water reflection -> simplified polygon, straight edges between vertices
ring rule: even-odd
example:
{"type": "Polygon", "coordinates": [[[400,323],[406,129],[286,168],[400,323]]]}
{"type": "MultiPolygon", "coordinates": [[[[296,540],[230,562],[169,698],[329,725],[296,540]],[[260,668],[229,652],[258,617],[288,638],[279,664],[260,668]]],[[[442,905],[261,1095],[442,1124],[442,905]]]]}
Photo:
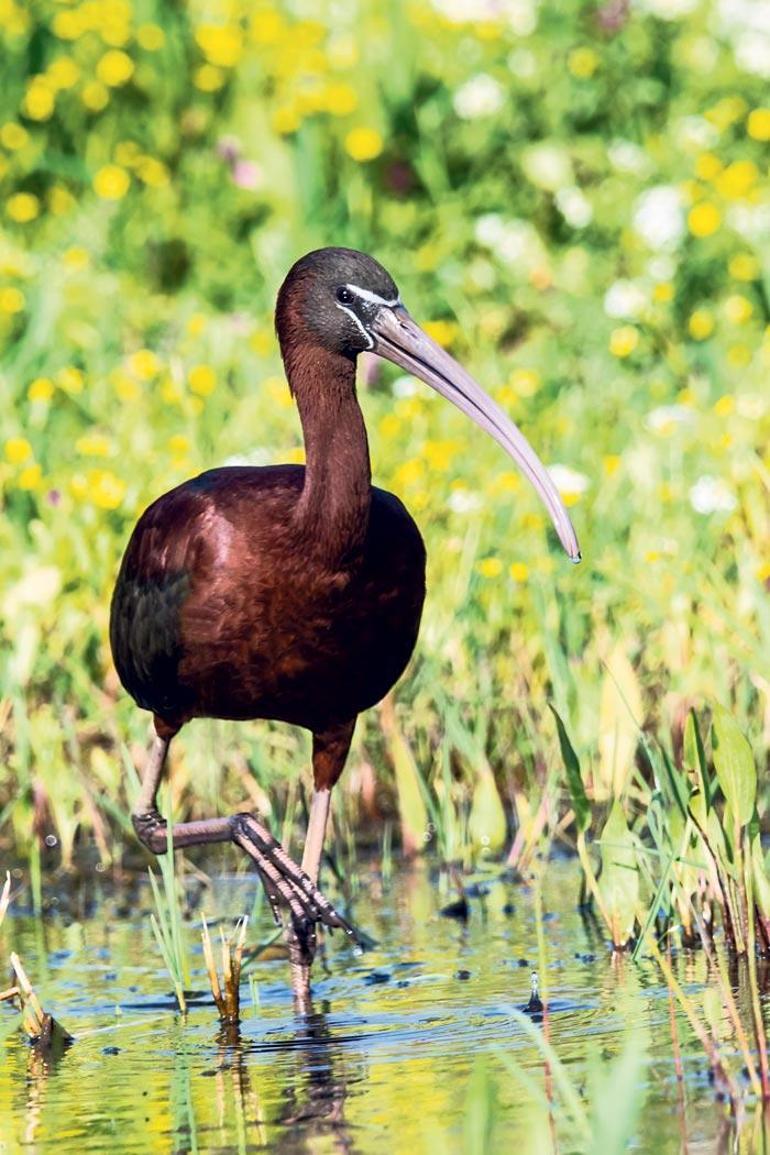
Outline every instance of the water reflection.
{"type": "MultiPolygon", "coordinates": [[[[547,1100],[556,1093],[550,1070],[509,1011],[526,1005],[538,948],[534,904],[526,886],[491,881],[486,893],[472,896],[467,925],[438,914],[457,892],[424,869],[406,872],[388,890],[375,875],[357,914],[379,945],[361,959],[335,936],[315,977],[315,1003],[307,1016],[294,1016],[284,959],[261,959],[253,965],[260,1000],[252,1007],[244,985],[245,1014],[239,1030],[218,1030],[211,1000],[193,1005],[185,1021],[176,1014],[139,897],[128,914],[117,912],[122,895],[91,912],[85,903],[70,917],[6,919],[0,951],[19,949],[45,1003],[77,1038],[58,1063],[41,1062],[15,1034],[10,1008],[0,1008],[0,1038],[8,1022],[0,1071],[0,1132],[10,1152],[23,1148],[35,1155],[64,1151],[178,1152],[327,1151],[400,1154],[464,1149],[467,1109],[479,1057],[483,1057],[494,1114],[495,1149],[537,1150],[552,1146],[547,1115],[538,1117],[499,1056],[515,1060],[547,1100]]],[[[581,1094],[593,1060],[617,1057],[628,1030],[643,1064],[642,1148],[667,1152],[762,1151],[768,1146],[765,1119],[730,1120],[715,1099],[704,1056],[686,1023],[672,1010],[665,986],[651,961],[611,956],[595,924],[575,910],[576,876],[571,864],[552,864],[545,877],[544,904],[548,965],[542,978],[549,995],[548,1040],[581,1094]]],[[[207,905],[223,914],[238,914],[254,902],[251,880],[221,879],[207,905]]],[[[689,952],[674,960],[679,980],[697,995],[709,977],[705,952],[689,952]]],[[[204,986],[203,963],[198,954],[194,986],[204,986]]],[[[189,949],[197,952],[197,930],[189,926],[189,949]]]]}

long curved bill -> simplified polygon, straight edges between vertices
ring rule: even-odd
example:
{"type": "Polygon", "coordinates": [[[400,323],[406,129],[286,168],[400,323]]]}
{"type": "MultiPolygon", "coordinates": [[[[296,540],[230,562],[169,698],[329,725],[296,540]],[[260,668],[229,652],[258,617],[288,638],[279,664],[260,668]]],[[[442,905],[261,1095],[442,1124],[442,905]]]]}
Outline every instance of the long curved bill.
{"type": "Polygon", "coordinates": [[[406,309],[400,306],[380,308],[369,327],[375,341],[373,352],[391,361],[422,380],[454,404],[496,440],[509,454],[534,487],[547,509],[560,540],[570,559],[576,564],[582,559],[575,530],[554,483],[546,469],[520,430],[469,374],[413,321],[406,309]]]}

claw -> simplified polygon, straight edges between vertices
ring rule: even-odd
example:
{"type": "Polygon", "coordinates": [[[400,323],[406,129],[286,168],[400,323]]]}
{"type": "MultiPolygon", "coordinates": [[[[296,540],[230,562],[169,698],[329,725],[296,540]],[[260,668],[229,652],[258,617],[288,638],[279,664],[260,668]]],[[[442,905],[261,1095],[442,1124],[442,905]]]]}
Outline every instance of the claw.
{"type": "Polygon", "coordinates": [[[312,880],[291,858],[265,827],[248,813],[235,815],[233,822],[233,840],[251,856],[262,879],[276,922],[279,901],[288,907],[296,934],[303,947],[303,952],[311,958],[315,945],[315,925],[320,923],[330,928],[340,927],[355,943],[359,940],[354,928],[341,916],[315,885],[312,880]]]}

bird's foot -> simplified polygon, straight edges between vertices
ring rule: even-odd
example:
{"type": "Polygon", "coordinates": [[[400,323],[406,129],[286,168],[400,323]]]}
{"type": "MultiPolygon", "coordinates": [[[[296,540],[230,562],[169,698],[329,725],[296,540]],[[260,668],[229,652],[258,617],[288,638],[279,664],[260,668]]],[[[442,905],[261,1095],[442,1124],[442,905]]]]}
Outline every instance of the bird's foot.
{"type": "Polygon", "coordinates": [[[155,854],[164,854],[168,848],[168,842],[167,823],[156,809],[141,813],[132,813],[132,823],[137,837],[143,844],[155,854]]]}
{"type": "Polygon", "coordinates": [[[251,856],[263,881],[276,923],[280,923],[280,910],[282,905],[288,906],[293,932],[306,965],[312,962],[316,945],[316,925],[321,924],[330,928],[341,928],[353,941],[358,942],[358,936],[355,930],[336,910],[317,887],[309,875],[296,864],[269,831],[250,814],[242,813],[232,818],[233,840],[251,856]]]}

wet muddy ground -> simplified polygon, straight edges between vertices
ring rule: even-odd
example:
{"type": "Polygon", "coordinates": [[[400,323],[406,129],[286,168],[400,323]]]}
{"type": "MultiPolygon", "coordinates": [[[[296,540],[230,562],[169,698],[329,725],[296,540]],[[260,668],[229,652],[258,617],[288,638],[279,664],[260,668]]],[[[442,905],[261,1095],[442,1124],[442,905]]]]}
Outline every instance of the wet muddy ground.
{"type": "MultiPolygon", "coordinates": [[[[149,919],[152,897],[144,880],[53,903],[41,919],[15,906],[0,932],[2,956],[18,950],[44,1003],[75,1036],[76,1041],[56,1063],[38,1059],[18,1030],[18,1011],[0,1005],[0,1151],[169,1153],[203,1151],[478,1152],[480,1110],[492,1150],[537,1150],[544,1120],[503,1061],[507,1055],[543,1089],[547,1080],[542,1056],[510,1011],[528,1003],[531,971],[538,966],[536,910],[529,886],[491,880],[486,897],[471,896],[468,924],[439,915],[453,895],[427,867],[404,869],[386,887],[375,868],[362,871],[354,918],[380,944],[360,957],[339,934],[332,939],[315,977],[313,1015],[301,1021],[293,1013],[286,960],[263,957],[247,968],[243,989],[243,1021],[238,1034],[222,1034],[207,987],[196,914],[186,928],[193,964],[192,986],[205,993],[193,1001],[185,1021],[176,1011],[149,919]]],[[[704,1054],[684,1022],[679,1021],[683,1082],[676,1078],[667,987],[651,960],[613,959],[600,932],[577,912],[578,866],[569,860],[548,865],[543,888],[550,1040],[579,1090],[585,1087],[590,1065],[616,1057],[630,1032],[643,1057],[637,1150],[664,1152],[729,1150],[734,1130],[715,1096],[704,1054]]],[[[230,918],[253,908],[256,883],[251,876],[218,876],[202,898],[206,915],[230,918]]],[[[706,959],[696,951],[675,959],[676,975],[696,999],[707,980],[706,959]]],[[[578,1149],[564,1120],[557,1123],[560,1151],[578,1149]]],[[[270,935],[266,913],[248,930],[251,943],[270,935]]]]}

